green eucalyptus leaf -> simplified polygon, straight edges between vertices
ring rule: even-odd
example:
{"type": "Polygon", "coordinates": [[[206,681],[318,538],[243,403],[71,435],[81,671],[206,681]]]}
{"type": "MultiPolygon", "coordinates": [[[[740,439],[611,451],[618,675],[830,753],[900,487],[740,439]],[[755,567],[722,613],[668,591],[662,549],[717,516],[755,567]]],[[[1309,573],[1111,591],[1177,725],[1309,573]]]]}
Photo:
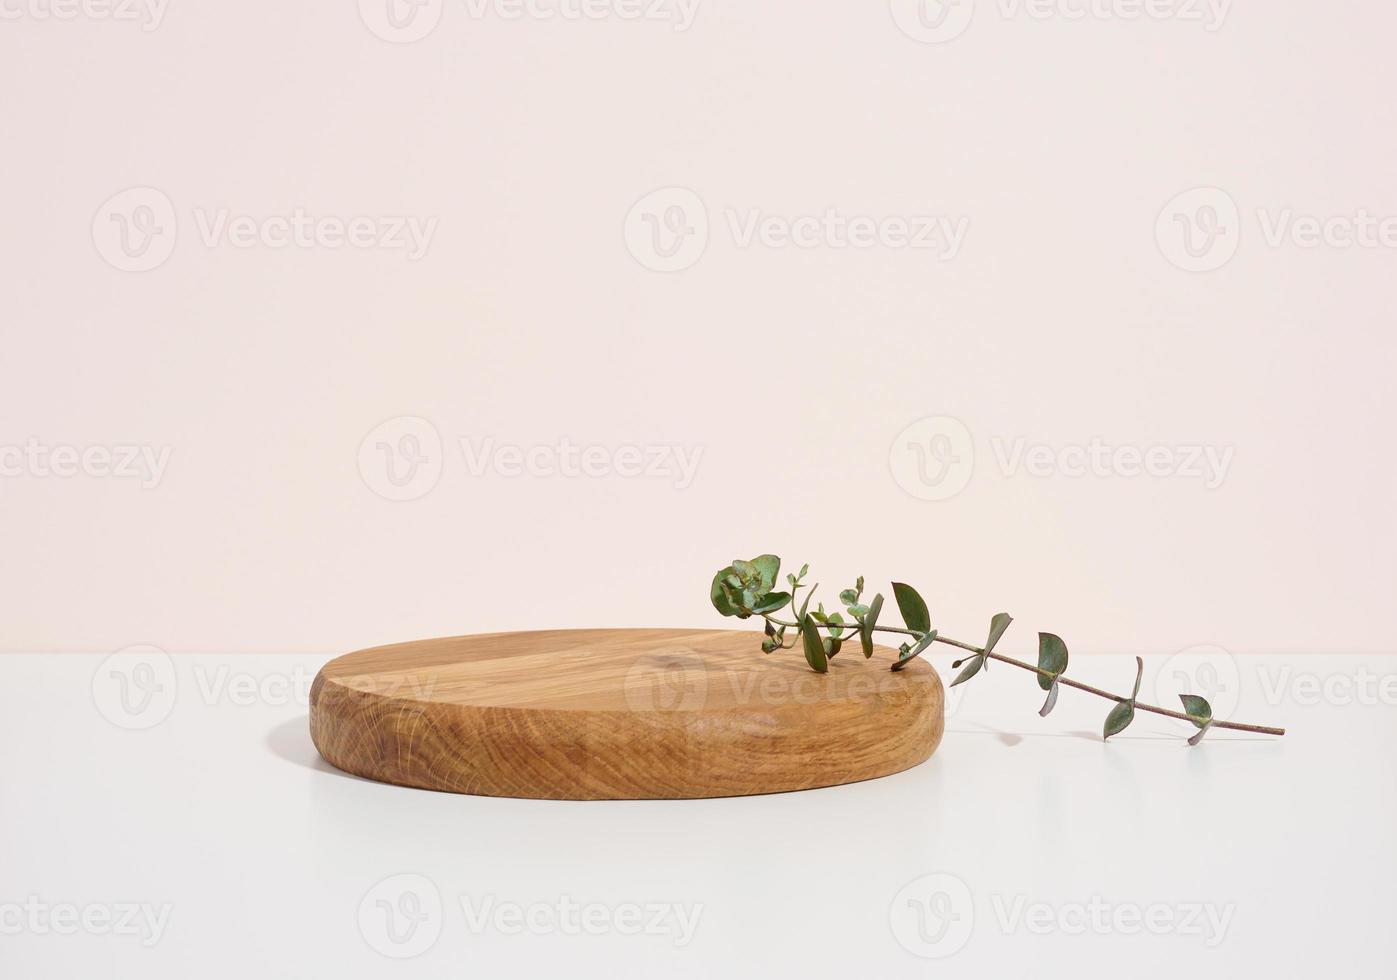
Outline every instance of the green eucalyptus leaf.
{"type": "Polygon", "coordinates": [[[1053,676],[1038,673],[1038,681],[1040,688],[1046,691],[1051,688],[1056,677],[1065,671],[1068,665],[1068,650],[1064,642],[1055,634],[1039,632],[1038,668],[1051,671],[1053,676]]]}
{"type": "Polygon", "coordinates": [[[842,640],[837,637],[831,636],[824,639],[822,644],[827,658],[831,659],[838,654],[842,646],[842,640]]]}
{"type": "Polygon", "coordinates": [[[1058,681],[1055,678],[1048,689],[1048,693],[1044,703],[1039,712],[1040,717],[1046,717],[1053,709],[1057,701],[1060,688],[1058,681]]]}
{"type": "Polygon", "coordinates": [[[1132,696],[1132,701],[1138,697],[1142,683],[1144,667],[1142,657],[1136,657],[1137,665],[1137,675],[1134,684],[1132,696]]]}
{"type": "Polygon", "coordinates": [[[929,648],[936,638],[937,630],[932,630],[920,638],[915,646],[909,648],[904,645],[905,651],[891,669],[895,671],[901,670],[908,663],[929,648]]]}
{"type": "Polygon", "coordinates": [[[866,659],[871,658],[873,651],[873,632],[883,604],[883,597],[880,593],[875,596],[870,605],[867,612],[862,618],[860,626],[860,639],[862,651],[866,659]]]}
{"type": "Polygon", "coordinates": [[[907,627],[915,632],[924,633],[930,629],[930,617],[926,603],[913,587],[904,583],[894,582],[893,589],[900,612],[907,627]]]}
{"type": "Polygon", "coordinates": [[[768,604],[767,598],[774,584],[779,566],[779,559],[771,555],[764,555],[750,561],[736,560],[729,566],[718,572],[714,579],[710,592],[711,602],[722,615],[748,619],[756,610],[768,611],[781,607],[777,604],[768,604]]]}
{"type": "Polygon", "coordinates": [[[812,669],[820,673],[828,672],[828,659],[823,646],[822,639],[818,634],[818,630],[810,620],[806,619],[803,623],[801,633],[805,658],[812,669]]]}
{"type": "Polygon", "coordinates": [[[733,604],[730,597],[730,590],[726,581],[729,569],[724,569],[716,574],[712,583],[710,594],[711,602],[720,614],[726,617],[737,616],[744,618],[741,612],[733,604]]]}
{"type": "Polygon", "coordinates": [[[1006,613],[997,613],[992,619],[987,642],[984,648],[987,652],[991,652],[1008,627],[1012,622],[1012,617],[1006,613]]]}
{"type": "Polygon", "coordinates": [[[853,606],[857,604],[859,597],[859,593],[854,589],[845,589],[840,592],[839,597],[841,602],[846,606],[853,606]]]}
{"type": "Polygon", "coordinates": [[[1122,731],[1133,721],[1135,710],[1133,701],[1124,701],[1116,704],[1109,713],[1103,728],[1103,739],[1108,739],[1122,731]]]}
{"type": "Polygon", "coordinates": [[[770,653],[782,647],[784,639],[785,627],[777,629],[770,620],[766,620],[764,629],[765,637],[762,644],[763,652],[770,653]]]}
{"type": "Polygon", "coordinates": [[[778,611],[789,603],[791,599],[791,594],[787,592],[775,592],[762,597],[753,608],[753,612],[758,614],[770,613],[778,611]]]}
{"type": "Polygon", "coordinates": [[[818,587],[817,583],[808,593],[796,617],[798,623],[803,626],[807,617],[807,611],[810,600],[818,587]]]}
{"type": "Polygon", "coordinates": [[[949,686],[954,687],[970,679],[980,671],[983,665],[985,659],[981,654],[970,658],[967,665],[949,686]]]}
{"type": "Polygon", "coordinates": [[[768,592],[774,587],[780,567],[780,558],[770,554],[765,554],[753,559],[750,563],[757,575],[763,592],[768,592]]]}
{"type": "Polygon", "coordinates": [[[1200,696],[1188,694],[1180,696],[1186,714],[1190,715],[1190,719],[1198,728],[1204,728],[1212,719],[1212,710],[1208,701],[1200,696]]]}

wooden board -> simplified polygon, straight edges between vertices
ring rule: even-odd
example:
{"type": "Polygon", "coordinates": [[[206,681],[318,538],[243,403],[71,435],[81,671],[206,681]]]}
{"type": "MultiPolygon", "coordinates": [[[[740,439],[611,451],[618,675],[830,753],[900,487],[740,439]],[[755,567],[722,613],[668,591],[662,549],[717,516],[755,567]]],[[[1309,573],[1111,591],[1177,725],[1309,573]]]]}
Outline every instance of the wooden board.
{"type": "Polygon", "coordinates": [[[866,661],[853,640],[822,675],[810,671],[798,649],[762,654],[759,633],[721,630],[628,629],[522,632],[433,639],[368,649],[334,659],[320,671],[312,687],[310,729],[316,747],[329,763],[356,775],[401,785],[481,795],[576,800],[716,797],[789,791],[845,783],[895,773],[925,761],[939,744],[943,729],[943,687],[934,669],[922,659],[897,674],[888,670],[896,651],[879,647],[866,661]]]}

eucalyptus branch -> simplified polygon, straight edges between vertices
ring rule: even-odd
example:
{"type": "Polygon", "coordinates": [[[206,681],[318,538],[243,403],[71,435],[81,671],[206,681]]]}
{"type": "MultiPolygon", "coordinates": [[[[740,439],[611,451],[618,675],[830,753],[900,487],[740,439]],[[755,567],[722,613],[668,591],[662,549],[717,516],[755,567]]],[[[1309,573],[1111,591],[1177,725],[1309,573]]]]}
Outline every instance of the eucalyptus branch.
{"type": "Polygon", "coordinates": [[[984,647],[940,635],[933,627],[926,603],[911,585],[893,582],[893,590],[905,627],[878,624],[884,597],[879,593],[866,606],[862,601],[865,581],[860,576],[853,588],[843,590],[838,597],[851,618],[847,622],[841,612],[826,613],[821,602],[813,612],[808,607],[819,585],[810,587],[799,609],[795,601],[809,566],[786,576],[789,592],[773,592],[781,561],[775,555],[763,555],[749,561],[736,561],[715,574],[709,598],[723,616],[760,616],[764,623],[763,652],[802,646],[809,667],[822,674],[828,670],[828,661],[840,652],[847,630],[858,637],[865,659],[872,657],[874,632],[901,634],[913,640],[899,645],[899,658],[890,668],[897,672],[938,642],[967,651],[972,655],[954,662],[951,669],[964,668],[951,684],[952,688],[971,679],[994,660],[1034,673],[1047,696],[1039,715],[1044,717],[1055,707],[1060,687],[1069,687],[1114,702],[1103,727],[1103,739],[1119,733],[1131,723],[1137,710],[1188,722],[1199,730],[1187,741],[1194,746],[1213,728],[1281,736],[1285,729],[1214,719],[1210,705],[1201,695],[1181,694],[1182,712],[1140,702],[1138,698],[1144,670],[1143,659],[1136,657],[1137,671],[1131,696],[1118,695],[1065,676],[1068,664],[1067,645],[1055,634],[1040,632],[1037,666],[993,651],[1013,619],[1006,612],[993,616],[984,647]],[[776,614],[790,607],[794,620],[779,619],[776,614]],[[787,645],[786,630],[795,629],[797,634],[787,645]]]}

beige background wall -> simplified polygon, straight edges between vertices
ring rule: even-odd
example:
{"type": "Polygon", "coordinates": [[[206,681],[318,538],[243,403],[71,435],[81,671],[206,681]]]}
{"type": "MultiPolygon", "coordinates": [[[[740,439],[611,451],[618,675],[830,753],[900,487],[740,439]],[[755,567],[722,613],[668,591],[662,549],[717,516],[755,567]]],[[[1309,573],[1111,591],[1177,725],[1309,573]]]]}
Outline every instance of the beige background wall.
{"type": "Polygon", "coordinates": [[[734,557],[775,550],[837,589],[857,574],[918,583],[946,633],[977,640],[996,610],[1019,618],[1005,649],[1029,649],[1033,629],[1059,631],[1076,650],[1166,653],[1206,642],[1235,651],[1391,651],[1394,614],[1393,324],[1397,234],[1395,11],[1373,3],[1095,1],[1047,9],[1000,0],[922,11],[910,3],[540,1],[515,19],[509,1],[431,0],[388,21],[385,3],[192,2],[112,8],[53,0],[0,0],[3,382],[0,386],[0,650],[107,650],[149,642],[173,651],[330,651],[425,635],[566,625],[717,625],[705,597],[711,571],[734,557]],[[113,475],[126,446],[156,461],[144,477],[113,475]]]}

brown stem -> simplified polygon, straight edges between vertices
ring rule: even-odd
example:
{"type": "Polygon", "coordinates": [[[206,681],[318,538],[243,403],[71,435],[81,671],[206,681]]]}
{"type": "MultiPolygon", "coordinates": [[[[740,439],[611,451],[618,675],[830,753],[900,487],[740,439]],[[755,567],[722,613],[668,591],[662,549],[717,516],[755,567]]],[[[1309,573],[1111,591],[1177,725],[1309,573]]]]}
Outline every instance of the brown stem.
{"type": "MultiPolygon", "coordinates": [[[[1285,729],[1225,721],[1214,721],[1211,727],[1280,736],[1285,735],[1285,729]]],[[[1117,702],[1125,702],[1131,699],[1108,692],[1065,676],[1058,676],[1057,681],[1061,684],[1117,702]]],[[[1185,713],[1136,701],[1134,706],[1140,710],[1192,723],[1193,719],[1185,713]]],[[[1019,660],[996,653],[990,652],[989,658],[1013,665],[1041,675],[1054,676],[1051,672],[1019,660]]],[[[955,642],[955,646],[966,646],[955,642]]]]}
{"type": "MultiPolygon", "coordinates": [[[[1058,682],[1066,686],[1117,702],[1131,701],[1126,697],[1117,695],[1036,666],[995,652],[989,652],[988,657],[1043,676],[1055,677],[1058,682]]],[[[1286,735],[1285,729],[1281,728],[1215,720],[1211,724],[1215,728],[1278,736],[1286,735]]],[[[1136,701],[1135,707],[1143,711],[1192,723],[1193,719],[1185,713],[1136,701]]],[[[938,634],[933,641],[950,645],[978,655],[986,653],[982,648],[938,634]]],[[[893,632],[919,636],[915,631],[893,627],[875,626],[875,630],[893,632]]],[[[796,627],[798,623],[785,623],[770,616],[765,616],[778,625],[796,627]]],[[[849,628],[848,623],[842,628],[849,628]]]]}

